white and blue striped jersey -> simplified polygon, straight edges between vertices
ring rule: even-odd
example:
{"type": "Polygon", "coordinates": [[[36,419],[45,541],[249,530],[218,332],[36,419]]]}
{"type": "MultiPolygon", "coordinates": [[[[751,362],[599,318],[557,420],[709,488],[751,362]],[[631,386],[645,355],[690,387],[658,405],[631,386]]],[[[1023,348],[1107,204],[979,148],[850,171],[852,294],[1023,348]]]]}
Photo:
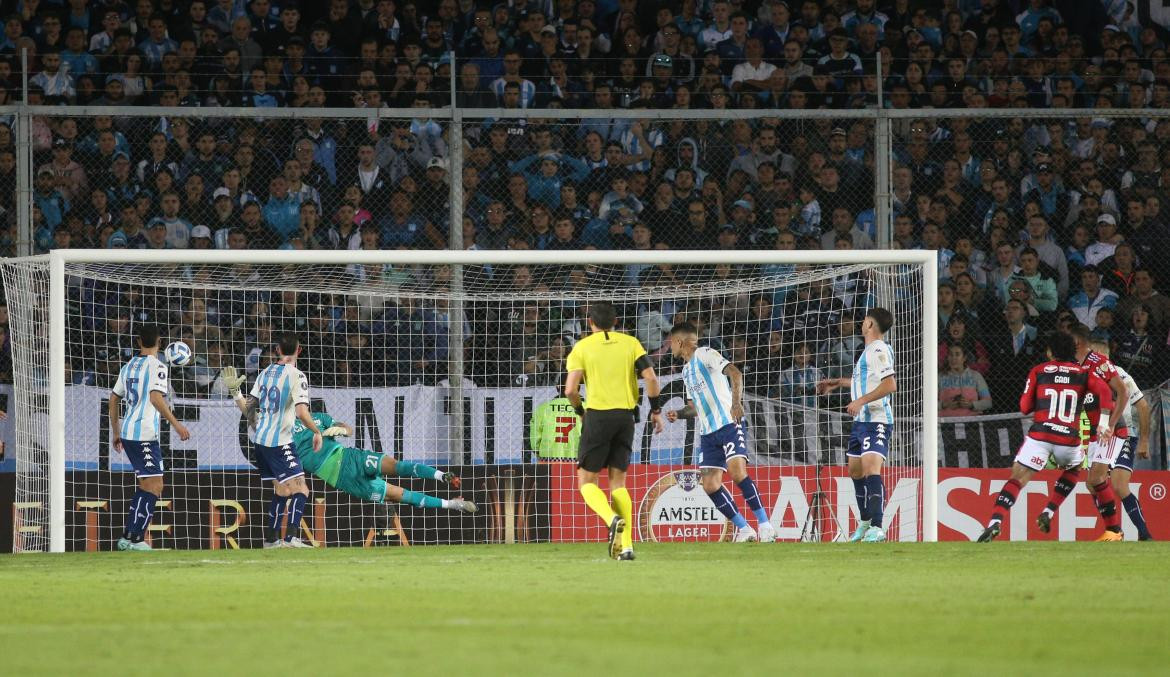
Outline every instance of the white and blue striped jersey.
{"type": "Polygon", "coordinates": [[[112,392],[125,402],[125,409],[119,432],[121,439],[142,442],[159,440],[160,414],[150,401],[150,393],[159,392],[166,396],[168,392],[169,368],[154,355],[137,355],[121,368],[112,392]]]}
{"type": "MultiPolygon", "coordinates": [[[[638,137],[628,128],[620,134],[619,141],[627,154],[635,156],[640,155],[646,150],[650,151],[663,145],[665,141],[664,133],[656,128],[644,130],[643,137],[651,148],[643,149],[638,137]]],[[[650,160],[645,160],[626,167],[630,171],[649,171],[651,164],[650,160]]]]}
{"type": "Polygon", "coordinates": [[[709,347],[699,347],[683,367],[682,374],[687,396],[696,409],[700,435],[710,434],[725,426],[735,422],[730,415],[732,396],[730,381],[722,370],[730,363],[719,352],[709,347]]]}
{"type": "Polygon", "coordinates": [[[1122,423],[1128,428],[1129,437],[1139,437],[1138,418],[1136,404],[1144,398],[1144,394],[1131,375],[1114,362],[1114,367],[1119,377],[1126,386],[1128,396],[1123,413],[1122,423]]]}
{"type": "MultiPolygon", "coordinates": [[[[893,354],[889,345],[884,341],[879,339],[867,344],[856,364],[851,379],[851,398],[855,400],[876,389],[884,379],[895,374],[893,354]]],[[[857,422],[894,424],[890,395],[866,404],[854,419],[857,422]]]]}
{"type": "Polygon", "coordinates": [[[250,431],[250,439],[254,444],[270,447],[279,447],[292,443],[292,429],[296,419],[295,407],[299,404],[309,405],[309,397],[306,375],[294,366],[285,364],[271,364],[260,372],[250,393],[258,402],[258,412],[255,428],[250,431]]]}

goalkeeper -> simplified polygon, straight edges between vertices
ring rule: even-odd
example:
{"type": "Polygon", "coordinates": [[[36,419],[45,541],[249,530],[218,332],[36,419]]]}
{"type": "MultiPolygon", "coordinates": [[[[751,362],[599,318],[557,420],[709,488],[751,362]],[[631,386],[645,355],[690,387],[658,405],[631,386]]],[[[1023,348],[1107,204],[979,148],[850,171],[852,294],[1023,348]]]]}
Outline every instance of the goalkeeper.
{"type": "MultiPolygon", "coordinates": [[[[323,442],[320,451],[313,452],[313,433],[298,421],[293,427],[293,447],[305,471],[314,474],[330,486],[359,499],[377,502],[392,501],[424,508],[444,508],[470,514],[478,512],[475,503],[462,499],[442,499],[419,492],[408,490],[385,481],[382,476],[412,477],[437,480],[457,489],[461,486],[461,479],[452,473],[440,471],[425,464],[399,460],[378,452],[342,446],[335,438],[353,435],[352,426],[334,420],[328,413],[312,413],[312,420],[322,432],[323,442]]],[[[223,380],[232,395],[239,390],[245,379],[229,366],[223,370],[223,380]]]]}

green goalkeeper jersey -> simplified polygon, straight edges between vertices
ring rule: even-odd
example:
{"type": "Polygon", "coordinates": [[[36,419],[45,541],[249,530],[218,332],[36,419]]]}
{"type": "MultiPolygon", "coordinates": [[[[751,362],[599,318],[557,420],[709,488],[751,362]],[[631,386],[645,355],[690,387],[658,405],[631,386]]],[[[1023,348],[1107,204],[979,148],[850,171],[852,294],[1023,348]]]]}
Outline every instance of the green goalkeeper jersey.
{"type": "MultiPolygon", "coordinates": [[[[298,420],[293,426],[293,439],[294,449],[305,471],[310,472],[324,480],[331,486],[336,486],[341,464],[343,445],[331,437],[324,437],[321,451],[313,452],[313,433],[298,420]]],[[[334,419],[326,413],[313,413],[312,417],[319,430],[323,431],[334,425],[334,419]]]]}
{"type": "Polygon", "coordinates": [[[569,400],[564,397],[557,397],[538,406],[533,414],[530,425],[530,441],[531,449],[537,452],[540,459],[573,459],[577,457],[580,435],[580,419],[569,400]]]}

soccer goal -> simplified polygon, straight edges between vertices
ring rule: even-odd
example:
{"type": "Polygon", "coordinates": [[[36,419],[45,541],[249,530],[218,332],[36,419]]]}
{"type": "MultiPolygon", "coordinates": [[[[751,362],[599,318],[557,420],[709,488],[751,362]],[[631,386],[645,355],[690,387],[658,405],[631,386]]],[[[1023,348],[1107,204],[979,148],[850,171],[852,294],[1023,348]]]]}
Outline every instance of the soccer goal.
{"type": "MultiPolygon", "coordinates": [[[[459,491],[414,478],[386,478],[401,487],[477,501],[480,513],[465,515],[351,498],[314,478],[302,525],[305,540],[323,547],[602,539],[601,526],[579,499],[572,456],[577,419],[555,408],[567,353],[589,331],[586,314],[590,301],[611,300],[619,307],[618,329],[637,336],[654,359],[670,410],[683,405],[682,365],[670,355],[668,333],[672,323],[688,319],[700,327],[701,342],[716,348],[743,370],[750,468],[781,540],[838,540],[849,533],[858,514],[844,462],[850,422],[847,395],[817,396],[817,380],[850,375],[862,345],[858,326],[867,309],[885,306],[895,318],[888,336],[896,361],[895,425],[885,472],[887,530],[891,539],[931,541],[936,538],[937,267],[934,251],[323,251],[57,250],[48,256],[0,261],[10,313],[14,365],[17,489],[13,510],[15,551],[108,550],[117,539],[136,480],[126,457],[111,447],[107,397],[122,365],[135,354],[134,327],[146,321],[161,327],[163,344],[183,340],[196,356],[188,366],[172,366],[170,403],[191,437],[183,441],[164,424],[161,437],[166,485],[147,537],[156,548],[259,548],[270,491],[253,471],[245,421],[226,393],[221,370],[233,364],[250,380],[274,358],[274,336],[293,331],[304,349],[297,365],[307,374],[313,407],[356,429],[343,444],[451,469],[464,479],[459,491]]],[[[639,408],[628,484],[634,501],[636,538],[645,541],[724,540],[731,531],[698,484],[696,422],[680,420],[653,435],[644,398],[639,408]]]]}

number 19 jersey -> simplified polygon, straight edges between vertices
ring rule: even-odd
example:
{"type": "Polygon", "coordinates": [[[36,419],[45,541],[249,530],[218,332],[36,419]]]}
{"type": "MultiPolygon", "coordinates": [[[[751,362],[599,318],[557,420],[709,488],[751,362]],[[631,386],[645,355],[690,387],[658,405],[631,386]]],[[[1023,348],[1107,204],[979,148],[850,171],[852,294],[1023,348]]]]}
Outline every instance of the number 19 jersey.
{"type": "Polygon", "coordinates": [[[160,392],[165,396],[168,391],[168,367],[152,355],[138,355],[127,362],[121,369],[112,392],[125,401],[127,408],[121,423],[119,434],[122,439],[134,441],[159,441],[160,414],[150,401],[150,392],[160,392]]]}
{"type": "Polygon", "coordinates": [[[296,419],[295,408],[298,404],[309,405],[309,396],[306,376],[294,366],[285,364],[272,364],[261,371],[250,394],[258,400],[258,413],[255,428],[250,431],[250,440],[255,444],[268,447],[280,447],[291,443],[293,439],[293,426],[296,419]]]}

